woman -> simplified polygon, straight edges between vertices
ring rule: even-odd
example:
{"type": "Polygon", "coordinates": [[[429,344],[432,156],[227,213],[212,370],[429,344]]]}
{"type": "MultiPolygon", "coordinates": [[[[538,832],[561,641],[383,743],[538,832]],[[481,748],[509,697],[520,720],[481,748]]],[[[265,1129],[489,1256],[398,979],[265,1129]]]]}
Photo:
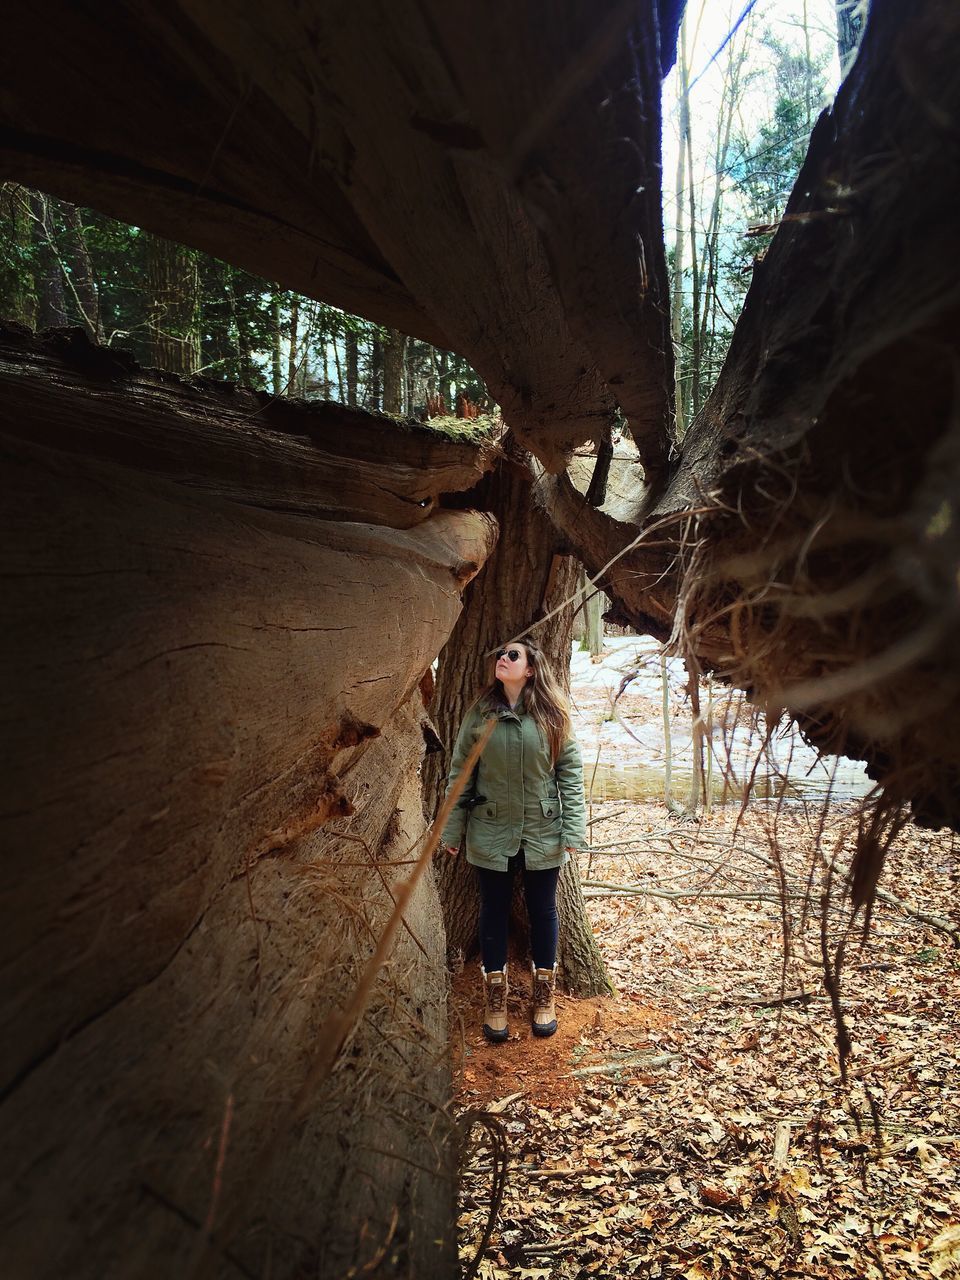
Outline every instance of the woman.
{"type": "Polygon", "coordinates": [[[541,651],[534,644],[517,642],[497,651],[495,677],[466,714],[454,747],[447,787],[457,778],[473,743],[491,716],[498,721],[461,799],[445,826],[441,841],[455,855],[466,832],[466,857],[477,869],[480,894],[480,938],[485,999],[484,1035],[494,1043],[507,1040],[507,946],[513,875],[518,866],[522,872],[530,929],[533,977],[532,1031],[536,1036],[551,1036],[557,1028],[554,998],[558,936],[556,893],[560,868],[585,838],[585,812],[581,755],[571,732],[568,704],[541,651]]]}

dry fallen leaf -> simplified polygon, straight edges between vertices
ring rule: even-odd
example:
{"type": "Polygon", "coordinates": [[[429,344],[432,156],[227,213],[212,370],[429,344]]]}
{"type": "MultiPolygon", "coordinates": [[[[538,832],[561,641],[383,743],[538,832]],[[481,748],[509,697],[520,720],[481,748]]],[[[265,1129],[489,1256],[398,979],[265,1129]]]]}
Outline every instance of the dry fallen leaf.
{"type": "Polygon", "coordinates": [[[707,1203],[717,1208],[741,1207],[739,1197],[732,1194],[725,1188],[716,1184],[708,1183],[702,1183],[699,1187],[701,1198],[707,1203]]]}
{"type": "MultiPolygon", "coordinates": [[[[745,812],[733,846],[734,816],[721,810],[695,824],[674,824],[660,808],[620,805],[618,819],[594,824],[597,844],[631,844],[630,857],[595,855],[590,879],[675,888],[682,853],[698,858],[684,884],[707,892],[689,900],[655,900],[638,894],[587,898],[590,915],[604,924],[598,936],[620,995],[602,1004],[602,1026],[596,1026],[596,1004],[569,1000],[560,1012],[572,1022],[562,1057],[564,1071],[641,1049],[680,1055],[669,1068],[568,1081],[562,1097],[549,1053],[560,1041],[533,1047],[526,1031],[499,1050],[484,1047],[472,987],[462,1015],[478,1049],[462,1099],[463,1107],[493,1105],[509,1125],[510,1168],[504,1199],[480,1275],[499,1280],[569,1280],[574,1277],[745,1280],[777,1274],[792,1280],[907,1280],[960,1275],[960,1190],[956,1186],[960,1125],[960,1023],[955,962],[938,938],[892,903],[877,903],[868,945],[849,955],[842,973],[842,994],[854,1043],[847,1089],[841,1088],[829,1000],[818,994],[804,1010],[747,1007],[741,997],[749,991],[813,990],[819,951],[819,922],[793,919],[792,970],[781,985],[780,904],[776,900],[710,899],[709,890],[756,891],[770,847],[768,824],[775,817],[785,874],[797,883],[811,875],[811,830],[801,808],[745,812]],[[772,1167],[775,1134],[784,1123],[792,1129],[788,1166],[781,1172],[772,1167]],[[881,1142],[874,1135],[870,1103],[880,1104],[881,1142]],[[922,966],[913,960],[924,947],[932,951],[922,966]],[[668,826],[670,843],[653,838],[668,826]]],[[[960,850],[940,835],[907,829],[883,876],[898,898],[944,919],[955,915],[960,850]]],[[[488,1153],[464,1174],[461,1225],[465,1261],[482,1235],[491,1183],[488,1153]]],[[[839,806],[829,817],[834,841],[851,811],[839,806]]],[[[839,939],[844,918],[838,908],[828,924],[839,939]]]]}
{"type": "Polygon", "coordinates": [[[931,1273],[938,1278],[960,1269],[960,1224],[951,1224],[930,1241],[926,1251],[933,1255],[930,1265],[931,1273]]]}
{"type": "Polygon", "coordinates": [[[926,1141],[923,1137],[918,1135],[910,1139],[906,1146],[906,1151],[916,1153],[923,1168],[928,1172],[938,1170],[941,1163],[941,1158],[936,1148],[926,1141]]]}

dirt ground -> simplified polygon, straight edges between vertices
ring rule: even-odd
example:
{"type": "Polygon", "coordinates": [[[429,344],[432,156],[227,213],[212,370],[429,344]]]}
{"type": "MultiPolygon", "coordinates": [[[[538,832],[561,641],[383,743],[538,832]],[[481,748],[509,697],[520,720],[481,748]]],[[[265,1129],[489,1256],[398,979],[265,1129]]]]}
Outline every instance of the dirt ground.
{"type": "Polygon", "coordinates": [[[458,1106],[493,1114],[497,1138],[478,1126],[463,1178],[460,1227],[465,1264],[482,1240],[497,1168],[490,1144],[506,1149],[506,1190],[477,1275],[524,1280],[627,1276],[676,1277],[834,1276],[895,1277],[960,1275],[960,1088],[957,1017],[960,1006],[960,840],[908,826],[889,858],[867,942],[843,895],[842,873],[853,842],[856,808],[835,804],[827,814],[802,806],[754,805],[740,821],[731,807],[694,823],[669,817],[661,805],[612,803],[594,808],[593,853],[580,857],[590,913],[617,995],[608,999],[558,1001],[559,1033],[545,1042],[531,1037],[528,1019],[529,978],[517,972],[509,1003],[511,1037],[503,1046],[489,1046],[482,1037],[478,966],[472,960],[455,980],[450,1044],[458,1074],[458,1106]],[[842,1011],[851,1047],[842,1080],[833,1004],[842,1011]]]}

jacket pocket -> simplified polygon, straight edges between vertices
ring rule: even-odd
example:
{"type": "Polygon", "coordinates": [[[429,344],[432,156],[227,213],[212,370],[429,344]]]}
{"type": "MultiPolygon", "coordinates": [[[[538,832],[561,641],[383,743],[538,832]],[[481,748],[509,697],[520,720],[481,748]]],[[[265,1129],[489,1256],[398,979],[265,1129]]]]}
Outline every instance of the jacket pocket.
{"type": "Polygon", "coordinates": [[[481,821],[495,820],[497,816],[497,803],[494,801],[486,801],[475,806],[471,811],[471,816],[474,820],[481,821]]]}
{"type": "Polygon", "coordinates": [[[561,816],[561,811],[559,799],[542,799],[540,802],[542,813],[545,820],[559,823],[561,816]]]}

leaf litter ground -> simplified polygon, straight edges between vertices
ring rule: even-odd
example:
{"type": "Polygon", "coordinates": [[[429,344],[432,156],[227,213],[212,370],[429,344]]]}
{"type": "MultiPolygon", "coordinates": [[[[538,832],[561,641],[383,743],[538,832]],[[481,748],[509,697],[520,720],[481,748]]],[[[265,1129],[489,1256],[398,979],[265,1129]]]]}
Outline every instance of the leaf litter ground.
{"type": "MultiPolygon", "coordinates": [[[[569,1277],[942,1276],[960,1273],[960,1089],[957,1022],[960,848],[950,835],[906,827],[887,862],[867,944],[852,930],[838,879],[824,908],[825,871],[818,847],[842,863],[855,826],[855,806],[835,804],[823,818],[801,806],[752,805],[742,818],[728,806],[694,823],[669,817],[661,805],[612,803],[594,807],[593,854],[580,856],[589,913],[617,994],[609,999],[558,998],[559,1033],[545,1042],[532,1038],[528,1024],[529,980],[521,975],[509,1001],[511,1040],[497,1047],[482,1040],[478,967],[472,962],[454,981],[452,1035],[461,1110],[481,1108],[499,1117],[509,1148],[504,1199],[478,1275],[549,1280],[569,1277]],[[823,953],[834,963],[839,946],[845,947],[840,996],[852,1041],[846,1088],[840,1081],[836,1031],[823,974],[823,953]],[[784,961],[784,918],[792,941],[784,961]]],[[[466,1164],[459,1220],[463,1259],[470,1260],[483,1233],[490,1201],[490,1151],[479,1138],[466,1164]]]]}

